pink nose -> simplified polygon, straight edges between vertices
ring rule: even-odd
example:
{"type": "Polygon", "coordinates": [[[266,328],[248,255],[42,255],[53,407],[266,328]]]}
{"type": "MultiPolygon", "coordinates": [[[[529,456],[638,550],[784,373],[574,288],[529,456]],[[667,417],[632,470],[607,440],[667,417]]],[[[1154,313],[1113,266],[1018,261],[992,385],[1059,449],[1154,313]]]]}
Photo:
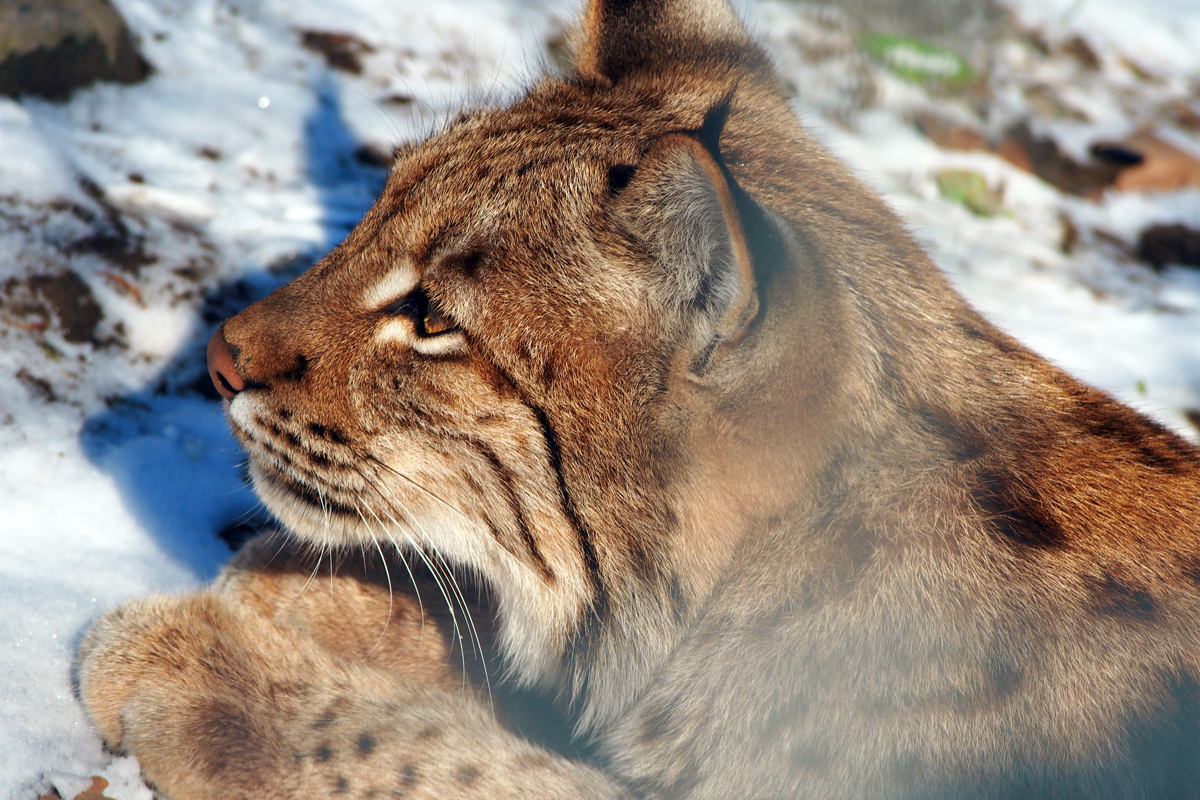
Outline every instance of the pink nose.
{"type": "Polygon", "coordinates": [[[235,395],[244,389],[245,383],[236,368],[233,355],[223,335],[223,328],[218,328],[210,340],[207,347],[207,364],[210,377],[215,387],[220,394],[227,399],[233,399],[235,395]]]}

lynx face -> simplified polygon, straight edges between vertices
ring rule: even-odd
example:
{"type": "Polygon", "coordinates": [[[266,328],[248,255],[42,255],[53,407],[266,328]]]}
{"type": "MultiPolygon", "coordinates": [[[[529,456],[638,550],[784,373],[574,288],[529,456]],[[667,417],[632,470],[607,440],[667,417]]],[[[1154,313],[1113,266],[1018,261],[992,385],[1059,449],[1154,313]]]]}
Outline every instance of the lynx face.
{"type": "Polygon", "coordinates": [[[481,572],[497,589],[502,607],[515,604],[506,630],[510,652],[523,654],[530,674],[544,673],[589,616],[598,620],[623,574],[646,574],[675,593],[697,591],[679,573],[663,535],[688,522],[695,459],[686,451],[697,428],[720,425],[721,384],[731,379],[720,353],[753,330],[757,302],[735,204],[720,167],[702,140],[729,102],[723,81],[669,98],[644,91],[618,92],[600,81],[545,82],[511,109],[465,115],[439,136],[403,151],[377,204],[347,240],[306,274],[227,322],[214,342],[233,427],[249,453],[255,489],[286,526],[313,542],[428,547],[457,565],[481,572]]]}

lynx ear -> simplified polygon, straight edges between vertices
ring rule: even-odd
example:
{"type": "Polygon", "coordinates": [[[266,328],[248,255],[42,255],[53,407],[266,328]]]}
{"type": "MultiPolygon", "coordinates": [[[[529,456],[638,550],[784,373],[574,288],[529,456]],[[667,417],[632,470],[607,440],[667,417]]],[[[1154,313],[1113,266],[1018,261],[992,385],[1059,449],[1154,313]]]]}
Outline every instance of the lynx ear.
{"type": "Polygon", "coordinates": [[[702,373],[716,345],[737,339],[757,313],[758,305],[752,259],[731,187],[721,167],[696,137],[673,133],[658,140],[644,156],[627,186],[618,195],[615,208],[617,218],[645,246],[655,263],[657,283],[667,305],[678,310],[693,327],[698,357],[693,369],[702,373]]]}
{"type": "Polygon", "coordinates": [[[651,68],[661,63],[675,64],[701,60],[722,50],[752,45],[751,39],[728,0],[589,0],[573,49],[575,71],[578,77],[609,80],[615,83],[627,74],[651,68]]]}

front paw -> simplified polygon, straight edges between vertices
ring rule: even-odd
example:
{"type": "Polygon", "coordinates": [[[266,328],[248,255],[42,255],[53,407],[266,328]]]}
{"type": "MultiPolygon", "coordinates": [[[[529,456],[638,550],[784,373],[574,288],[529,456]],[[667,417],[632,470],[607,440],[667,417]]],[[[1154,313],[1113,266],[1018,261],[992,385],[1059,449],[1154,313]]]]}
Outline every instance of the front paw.
{"type": "Polygon", "coordinates": [[[133,601],[103,616],[86,636],[80,654],[80,688],[82,701],[109,747],[137,756],[147,778],[176,800],[222,797],[251,797],[245,792],[224,792],[232,780],[245,787],[266,776],[278,776],[287,757],[275,721],[278,716],[295,717],[310,691],[304,679],[337,672],[329,660],[254,613],[206,592],[180,597],[154,597],[133,601]]]}
{"type": "MultiPolygon", "coordinates": [[[[427,609],[420,596],[439,597],[439,585],[414,576],[411,567],[398,560],[386,561],[369,553],[343,559],[308,548],[283,535],[270,533],[248,541],[209,590],[231,606],[242,607],[271,622],[287,634],[305,638],[345,665],[359,664],[449,690],[461,687],[465,680],[461,663],[454,657],[452,633],[456,622],[435,603],[427,609]]],[[[472,608],[472,632],[483,632],[484,642],[490,642],[490,617],[484,609],[472,608]]]]}
{"type": "Polygon", "coordinates": [[[151,598],[131,603],[103,617],[84,639],[80,669],[82,699],[107,742],[137,757],[147,778],[173,800],[334,800],[346,796],[471,797],[611,797],[619,793],[607,778],[594,770],[548,754],[504,730],[470,689],[449,691],[416,679],[338,657],[293,625],[277,625],[244,603],[230,602],[227,596],[206,592],[179,598],[151,598]]]}
{"type": "Polygon", "coordinates": [[[153,671],[158,666],[155,662],[165,655],[169,656],[169,642],[180,637],[165,635],[164,621],[175,616],[180,601],[175,598],[156,596],[132,601],[107,613],[96,622],[83,639],[79,661],[80,696],[87,710],[107,745],[115,751],[124,751],[126,735],[124,717],[137,689],[149,670],[153,671]]]}

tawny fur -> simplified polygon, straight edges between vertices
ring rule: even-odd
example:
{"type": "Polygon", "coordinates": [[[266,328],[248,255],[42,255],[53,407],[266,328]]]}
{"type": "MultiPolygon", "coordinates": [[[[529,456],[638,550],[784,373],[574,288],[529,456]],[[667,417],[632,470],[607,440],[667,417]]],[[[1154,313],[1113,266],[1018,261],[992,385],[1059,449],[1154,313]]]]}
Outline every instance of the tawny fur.
{"type": "Polygon", "coordinates": [[[382,197],[346,241],[309,272],[223,325],[244,388],[228,405],[260,495],[295,536],[318,545],[412,552],[478,576],[494,595],[497,647],[517,681],[557,688],[601,753],[599,765],[582,765],[534,747],[501,727],[454,667],[444,619],[419,633],[420,609],[361,573],[317,576],[338,590],[302,592],[305,560],[292,548],[275,567],[261,542],[205,594],[137,602],[106,616],[85,640],[81,695],[109,744],[137,754],[150,778],[177,800],[217,797],[913,797],[1200,797],[1200,460],[1186,441],[1059,371],[985,321],[954,292],[883,203],[808,137],[791,114],[770,65],[723,0],[592,0],[575,39],[575,75],[544,80],[511,107],[470,113],[399,156],[382,197]]]}

